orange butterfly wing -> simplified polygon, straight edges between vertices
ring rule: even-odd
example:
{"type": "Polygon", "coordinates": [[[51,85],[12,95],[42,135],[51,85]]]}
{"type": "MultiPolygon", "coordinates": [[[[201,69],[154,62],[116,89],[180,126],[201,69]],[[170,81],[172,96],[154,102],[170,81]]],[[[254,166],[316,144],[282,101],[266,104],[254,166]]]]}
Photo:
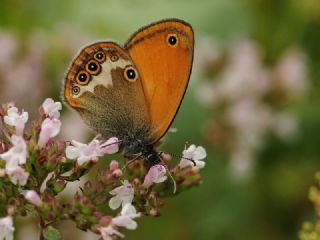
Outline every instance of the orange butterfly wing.
{"type": "Polygon", "coordinates": [[[153,143],[157,142],[167,131],[171,124],[178,110],[186,90],[191,72],[192,66],[194,47],[194,37],[192,27],[188,24],[180,20],[171,19],[173,20],[165,20],[148,26],[140,30],[131,37],[125,45],[125,47],[135,64],[141,76],[144,91],[148,107],[152,130],[151,137],[153,143]]]}

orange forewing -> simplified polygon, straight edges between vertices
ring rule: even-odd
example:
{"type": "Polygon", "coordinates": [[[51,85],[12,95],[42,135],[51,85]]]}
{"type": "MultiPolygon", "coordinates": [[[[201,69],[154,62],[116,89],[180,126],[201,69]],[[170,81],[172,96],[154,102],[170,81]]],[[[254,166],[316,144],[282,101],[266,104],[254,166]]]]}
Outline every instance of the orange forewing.
{"type": "Polygon", "coordinates": [[[157,142],[166,132],[170,126],[181,103],[190,77],[193,58],[194,39],[192,27],[188,24],[180,20],[167,20],[153,24],[142,29],[133,35],[125,45],[125,47],[135,64],[141,77],[151,122],[152,135],[151,137],[153,142],[157,142]],[[177,45],[173,47],[168,44],[168,36],[172,34],[178,37],[178,41],[177,45]]]}

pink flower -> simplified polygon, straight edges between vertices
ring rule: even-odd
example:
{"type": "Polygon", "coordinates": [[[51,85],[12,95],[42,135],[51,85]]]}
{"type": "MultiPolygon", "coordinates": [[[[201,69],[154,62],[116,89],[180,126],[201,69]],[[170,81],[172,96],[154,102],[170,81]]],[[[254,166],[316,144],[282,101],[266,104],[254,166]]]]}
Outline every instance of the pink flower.
{"type": "Polygon", "coordinates": [[[179,165],[180,168],[184,168],[190,166],[194,166],[194,162],[197,168],[202,168],[205,166],[205,162],[200,160],[206,158],[207,154],[205,149],[201,146],[196,147],[193,143],[189,148],[184,150],[183,153],[183,157],[182,157],[180,162],[179,165]]]}
{"type": "Polygon", "coordinates": [[[27,182],[29,175],[29,173],[25,171],[22,167],[18,166],[16,166],[14,167],[6,168],[6,172],[10,179],[12,183],[16,185],[18,184],[22,186],[24,186],[27,182]]]}
{"type": "Polygon", "coordinates": [[[159,164],[151,167],[148,172],[144,179],[143,186],[146,188],[150,187],[153,183],[159,183],[164,182],[167,178],[166,173],[166,169],[163,165],[159,164]]]}
{"type": "Polygon", "coordinates": [[[130,230],[134,230],[137,228],[137,224],[133,219],[141,216],[141,214],[137,213],[135,207],[131,204],[129,203],[124,205],[120,214],[120,215],[112,219],[112,224],[116,225],[120,227],[124,227],[130,230]]]}
{"type": "Polygon", "coordinates": [[[51,118],[59,118],[60,116],[60,112],[59,112],[62,108],[62,106],[60,102],[54,102],[54,100],[50,98],[48,98],[43,102],[42,107],[46,115],[50,117],[51,118]]]}
{"type": "Polygon", "coordinates": [[[27,154],[28,156],[27,148],[26,144],[23,138],[19,136],[13,135],[11,137],[11,141],[13,145],[7,152],[0,154],[0,158],[4,159],[6,162],[6,168],[13,168],[21,164],[25,164],[26,162],[27,154]]]}
{"type": "Polygon", "coordinates": [[[134,189],[130,183],[126,180],[123,183],[123,185],[116,188],[109,192],[112,195],[116,195],[110,199],[109,203],[109,207],[114,210],[120,207],[120,205],[125,206],[123,205],[130,204],[131,204],[134,197],[134,189]]]}
{"type": "Polygon", "coordinates": [[[72,145],[74,146],[68,146],[66,149],[66,154],[67,158],[72,159],[77,159],[78,165],[80,165],[84,164],[84,163],[96,158],[102,156],[100,149],[100,143],[98,140],[94,139],[88,144],[84,144],[74,140],[72,140],[72,145]]]}
{"type": "Polygon", "coordinates": [[[112,225],[105,227],[100,227],[99,229],[101,236],[103,240],[112,240],[113,238],[112,236],[114,235],[118,235],[116,236],[123,238],[124,236],[123,234],[118,231],[114,229],[112,225]]]}
{"type": "Polygon", "coordinates": [[[18,109],[15,107],[10,107],[8,110],[7,114],[8,115],[4,116],[4,122],[9,125],[12,126],[14,126],[16,130],[16,134],[20,136],[23,134],[23,129],[24,131],[25,124],[28,120],[28,112],[21,111],[23,112],[20,114],[18,113],[18,109]]]}
{"type": "Polygon", "coordinates": [[[107,140],[107,141],[100,145],[101,151],[104,154],[113,154],[119,151],[119,139],[115,137],[111,137],[111,138],[107,140]]]}
{"type": "Polygon", "coordinates": [[[73,140],[72,141],[72,145],[74,146],[68,146],[66,149],[66,154],[67,158],[72,159],[77,159],[78,164],[80,165],[84,164],[84,163],[97,158],[98,157],[102,156],[107,153],[111,154],[115,152],[115,150],[118,151],[118,143],[115,143],[115,141],[118,141],[117,138],[111,138],[105,142],[101,144],[99,140],[95,139],[94,139],[88,144],[81,143],[77,141],[73,140]]]}
{"type": "Polygon", "coordinates": [[[11,240],[13,240],[13,234],[14,230],[12,217],[10,216],[6,216],[8,217],[0,218],[0,239],[11,240]]]}
{"type": "Polygon", "coordinates": [[[39,207],[42,206],[43,203],[40,197],[36,191],[32,190],[26,190],[21,193],[24,195],[24,196],[26,200],[35,205],[39,207]]]}
{"type": "Polygon", "coordinates": [[[61,121],[57,119],[53,118],[55,119],[46,118],[43,122],[41,126],[41,129],[38,142],[38,146],[40,147],[44,147],[49,140],[49,139],[54,137],[57,136],[60,131],[61,127],[61,121]]]}

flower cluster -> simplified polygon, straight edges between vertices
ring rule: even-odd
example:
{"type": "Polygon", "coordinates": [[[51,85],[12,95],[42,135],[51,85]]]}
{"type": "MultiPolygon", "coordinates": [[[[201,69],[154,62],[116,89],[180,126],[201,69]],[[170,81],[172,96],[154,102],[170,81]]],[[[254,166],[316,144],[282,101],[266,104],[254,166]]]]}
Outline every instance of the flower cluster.
{"type": "Polygon", "coordinates": [[[215,111],[214,119],[209,122],[205,131],[205,137],[216,147],[226,152],[231,161],[231,168],[236,176],[245,176],[252,169],[256,152],[261,148],[268,133],[272,133],[282,139],[287,140],[296,134],[298,122],[293,115],[288,113],[284,108],[294,101],[298,101],[305,93],[309,85],[306,67],[306,60],[304,54],[297,49],[288,49],[272,67],[266,65],[257,45],[248,39],[241,39],[231,43],[226,51],[211,39],[207,38],[200,42],[199,57],[195,57],[196,74],[201,78],[205,79],[198,89],[198,100],[205,105],[213,107],[215,111]]]}
{"type": "Polygon", "coordinates": [[[309,191],[309,199],[313,202],[316,212],[317,219],[316,223],[308,222],[303,223],[302,228],[299,233],[299,239],[302,240],[316,240],[320,238],[320,187],[320,172],[318,172],[315,177],[317,182],[317,186],[312,186],[309,191]]]}
{"type": "Polygon", "coordinates": [[[40,233],[40,239],[47,235],[54,235],[58,238],[59,232],[51,224],[64,220],[72,220],[79,229],[92,231],[105,240],[125,236],[120,232],[123,228],[133,230],[138,226],[136,219],[145,215],[158,216],[164,203],[163,197],[173,196],[193,186],[199,185],[202,181],[198,171],[205,166],[206,151],[203,147],[192,145],[183,151],[180,162],[172,163],[170,155],[162,154],[163,163],[147,168],[145,167],[142,158],[129,163],[127,159],[122,170],[118,161],[113,160],[106,169],[100,169],[93,180],[88,180],[71,199],[61,199],[60,194],[70,182],[74,182],[86,175],[95,163],[106,154],[113,154],[119,151],[121,140],[115,137],[102,141],[98,136],[87,144],[76,141],[65,141],[54,139],[61,131],[60,111],[62,107],[61,103],[48,98],[43,103],[40,108],[38,117],[28,125],[28,113],[20,110],[13,104],[4,104],[0,110],[2,138],[0,142],[0,212],[6,215],[0,214],[0,239],[12,239],[14,230],[13,219],[16,215],[23,215],[35,214],[39,217],[40,233]]]}

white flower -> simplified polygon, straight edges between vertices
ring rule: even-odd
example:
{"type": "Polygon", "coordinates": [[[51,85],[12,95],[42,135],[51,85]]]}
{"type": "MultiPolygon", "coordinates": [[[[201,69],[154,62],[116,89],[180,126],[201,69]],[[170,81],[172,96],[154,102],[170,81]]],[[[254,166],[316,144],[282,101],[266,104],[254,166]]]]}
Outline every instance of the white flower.
{"type": "Polygon", "coordinates": [[[67,158],[72,159],[77,159],[78,164],[81,165],[91,160],[104,155],[104,154],[108,153],[110,154],[115,152],[118,151],[119,147],[118,140],[117,138],[111,138],[105,142],[101,144],[99,140],[95,139],[94,139],[88,144],[81,143],[77,141],[73,140],[72,141],[72,145],[74,146],[68,146],[66,149],[66,154],[67,158]]]}
{"type": "Polygon", "coordinates": [[[126,180],[123,183],[123,185],[116,188],[109,192],[112,195],[116,195],[110,199],[109,203],[109,207],[114,210],[120,207],[120,205],[124,206],[127,204],[131,204],[134,197],[134,189],[130,183],[126,180]]]}
{"type": "Polygon", "coordinates": [[[57,136],[60,131],[61,127],[61,121],[57,119],[53,118],[55,119],[46,118],[43,122],[41,126],[41,130],[39,135],[38,146],[40,147],[44,147],[49,140],[49,139],[54,137],[57,136]]]}
{"type": "Polygon", "coordinates": [[[24,164],[26,163],[26,159],[28,154],[27,149],[26,143],[22,137],[14,135],[11,136],[11,141],[13,145],[7,152],[0,154],[0,158],[4,159],[6,162],[6,168],[13,168],[17,166],[17,165],[24,164]]]}
{"type": "Polygon", "coordinates": [[[15,166],[15,167],[6,168],[6,172],[10,179],[13,184],[18,184],[22,186],[24,186],[27,182],[29,175],[29,173],[24,170],[24,169],[19,166],[15,166]]]}
{"type": "Polygon", "coordinates": [[[137,228],[137,224],[134,220],[134,219],[139,217],[142,215],[139,213],[137,213],[135,207],[130,203],[126,203],[123,207],[121,212],[119,216],[113,218],[111,223],[109,226],[105,227],[100,227],[99,230],[101,234],[102,239],[105,240],[113,240],[112,235],[116,235],[122,238],[125,236],[114,228],[117,226],[118,227],[124,227],[130,230],[133,230],[137,228]]]}
{"type": "Polygon", "coordinates": [[[144,179],[143,186],[146,188],[150,187],[153,183],[159,183],[164,182],[167,178],[166,173],[166,169],[163,165],[159,164],[151,167],[148,172],[144,179]]]}
{"type": "Polygon", "coordinates": [[[14,230],[12,217],[10,216],[6,216],[8,217],[0,218],[0,239],[3,240],[3,239],[8,240],[13,240],[13,234],[14,230]]]}
{"type": "Polygon", "coordinates": [[[20,136],[23,134],[23,129],[24,131],[25,124],[28,120],[28,112],[21,111],[23,112],[20,114],[18,113],[18,109],[15,107],[10,107],[8,110],[7,114],[8,115],[4,116],[4,122],[9,125],[12,126],[14,126],[16,130],[16,134],[20,136]]]}
{"type": "Polygon", "coordinates": [[[59,118],[60,116],[60,112],[59,112],[62,108],[62,106],[60,102],[54,102],[54,100],[50,98],[48,98],[43,102],[42,107],[46,115],[50,117],[51,118],[59,118]]]}
{"type": "Polygon", "coordinates": [[[116,235],[122,238],[124,237],[124,235],[118,231],[114,229],[112,225],[110,225],[106,227],[100,227],[99,229],[101,236],[103,240],[111,240],[114,238],[111,236],[116,235]]]}
{"type": "Polygon", "coordinates": [[[183,157],[182,157],[180,162],[179,165],[180,168],[184,168],[188,166],[193,166],[195,162],[196,167],[201,168],[202,168],[205,166],[205,162],[200,160],[204,159],[207,156],[206,151],[202,146],[200,146],[196,147],[193,143],[189,148],[184,150],[183,153],[183,157]]]}
{"type": "Polygon", "coordinates": [[[22,191],[22,193],[24,196],[26,200],[35,205],[39,207],[42,206],[43,203],[40,197],[36,191],[32,190],[24,190],[26,191],[22,191]]]}
{"type": "Polygon", "coordinates": [[[116,225],[120,227],[124,227],[130,230],[133,230],[137,228],[137,224],[133,219],[141,216],[141,214],[137,213],[135,207],[131,204],[129,203],[124,205],[120,214],[120,215],[112,219],[112,224],[116,225]]]}

